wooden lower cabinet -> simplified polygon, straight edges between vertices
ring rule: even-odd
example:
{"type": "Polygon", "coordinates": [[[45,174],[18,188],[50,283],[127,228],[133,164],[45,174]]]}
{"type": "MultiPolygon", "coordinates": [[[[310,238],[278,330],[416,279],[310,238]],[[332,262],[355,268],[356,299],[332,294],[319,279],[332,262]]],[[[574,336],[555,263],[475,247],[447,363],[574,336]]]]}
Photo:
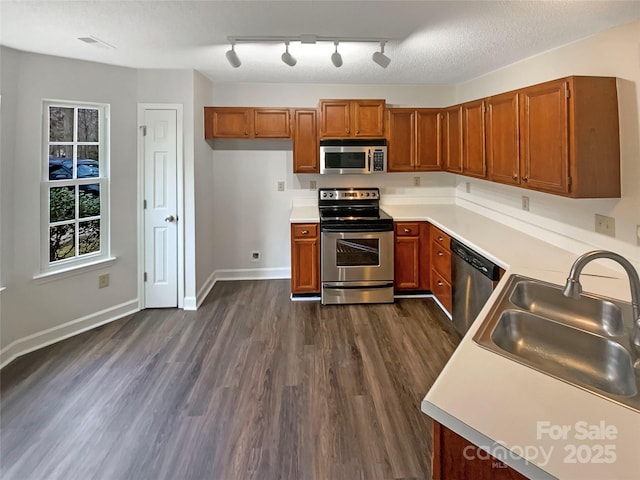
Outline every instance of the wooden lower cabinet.
{"type": "Polygon", "coordinates": [[[297,224],[291,224],[291,290],[292,294],[311,294],[320,293],[320,275],[319,224],[297,224]]]}
{"type": "Polygon", "coordinates": [[[429,224],[425,222],[397,222],[393,225],[395,229],[394,254],[394,290],[399,291],[422,291],[429,290],[430,281],[429,272],[429,224]]]}
{"type": "Polygon", "coordinates": [[[476,446],[467,440],[446,427],[434,421],[433,440],[432,475],[433,480],[460,480],[464,479],[483,480],[526,480],[526,477],[476,446]]]}
{"type": "Polygon", "coordinates": [[[430,267],[431,287],[432,292],[444,308],[450,313],[452,312],[451,262],[450,241],[450,237],[445,233],[431,224],[430,231],[431,240],[430,245],[431,269],[430,267]]]}

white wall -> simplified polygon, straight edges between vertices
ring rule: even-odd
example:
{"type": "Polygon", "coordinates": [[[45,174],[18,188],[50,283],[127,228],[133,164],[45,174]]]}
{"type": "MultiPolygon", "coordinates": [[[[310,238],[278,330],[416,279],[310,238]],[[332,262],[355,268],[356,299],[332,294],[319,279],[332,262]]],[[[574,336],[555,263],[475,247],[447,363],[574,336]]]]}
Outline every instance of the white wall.
{"type": "Polygon", "coordinates": [[[620,128],[622,195],[621,199],[568,199],[560,197],[458,176],[457,197],[495,210],[593,245],[616,250],[626,255],[640,260],[640,250],[637,246],[636,228],[640,223],[640,140],[639,133],[640,101],[638,89],[640,82],[640,21],[636,21],[528,59],[457,86],[456,102],[461,102],[515,89],[553,79],[571,75],[618,76],[618,95],[620,128]],[[615,217],[615,239],[594,232],[594,213],[615,217]],[[530,213],[525,212],[520,209],[522,195],[530,196],[530,213]],[[471,195],[465,193],[465,182],[471,182],[471,195]]]}
{"type": "Polygon", "coordinates": [[[7,289],[2,295],[2,322],[0,328],[1,364],[16,352],[35,347],[49,340],[73,333],[96,323],[120,316],[137,308],[136,212],[129,207],[136,202],[136,72],[132,69],[1,49],[2,76],[2,186],[9,184],[14,188],[2,190],[2,219],[3,225],[2,260],[7,289]],[[40,194],[43,99],[55,99],[107,103],[111,105],[111,253],[118,259],[111,267],[82,273],[66,278],[45,281],[32,279],[40,270],[40,194]],[[98,290],[98,274],[110,273],[111,286],[98,290]]]}
{"type": "Polygon", "coordinates": [[[216,239],[217,228],[211,213],[215,204],[214,191],[214,174],[212,150],[204,138],[204,106],[209,105],[213,86],[210,80],[198,72],[193,73],[193,133],[194,163],[193,167],[194,177],[194,197],[195,216],[194,220],[195,234],[195,291],[197,295],[197,301],[201,302],[210,286],[215,269],[214,250],[212,246],[216,239]]]}

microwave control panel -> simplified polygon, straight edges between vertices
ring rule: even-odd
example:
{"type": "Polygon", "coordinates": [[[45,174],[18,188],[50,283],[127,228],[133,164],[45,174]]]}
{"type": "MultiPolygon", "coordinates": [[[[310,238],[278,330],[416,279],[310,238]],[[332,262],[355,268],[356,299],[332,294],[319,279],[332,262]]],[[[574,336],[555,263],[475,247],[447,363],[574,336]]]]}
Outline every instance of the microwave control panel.
{"type": "Polygon", "coordinates": [[[373,172],[384,172],[384,157],[385,155],[383,150],[379,149],[375,149],[373,152],[373,169],[372,167],[373,172]]]}

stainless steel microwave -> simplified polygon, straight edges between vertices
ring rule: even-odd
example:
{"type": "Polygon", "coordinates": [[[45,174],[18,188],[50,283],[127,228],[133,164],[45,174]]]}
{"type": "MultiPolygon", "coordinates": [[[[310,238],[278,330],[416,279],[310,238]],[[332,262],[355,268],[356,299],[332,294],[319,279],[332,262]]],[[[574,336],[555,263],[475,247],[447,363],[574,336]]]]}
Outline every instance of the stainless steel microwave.
{"type": "Polygon", "coordinates": [[[387,172],[387,139],[320,139],[320,174],[366,174],[387,172]]]}

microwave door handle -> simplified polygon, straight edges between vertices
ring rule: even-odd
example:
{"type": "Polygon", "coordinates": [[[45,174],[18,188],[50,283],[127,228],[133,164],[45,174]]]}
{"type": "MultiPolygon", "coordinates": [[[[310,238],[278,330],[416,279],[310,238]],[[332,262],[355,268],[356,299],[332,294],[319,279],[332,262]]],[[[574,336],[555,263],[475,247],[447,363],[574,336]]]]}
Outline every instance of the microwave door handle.
{"type": "Polygon", "coordinates": [[[367,172],[370,173],[372,172],[372,167],[371,163],[372,159],[372,150],[370,147],[368,150],[367,148],[368,156],[368,167],[367,172]]]}

